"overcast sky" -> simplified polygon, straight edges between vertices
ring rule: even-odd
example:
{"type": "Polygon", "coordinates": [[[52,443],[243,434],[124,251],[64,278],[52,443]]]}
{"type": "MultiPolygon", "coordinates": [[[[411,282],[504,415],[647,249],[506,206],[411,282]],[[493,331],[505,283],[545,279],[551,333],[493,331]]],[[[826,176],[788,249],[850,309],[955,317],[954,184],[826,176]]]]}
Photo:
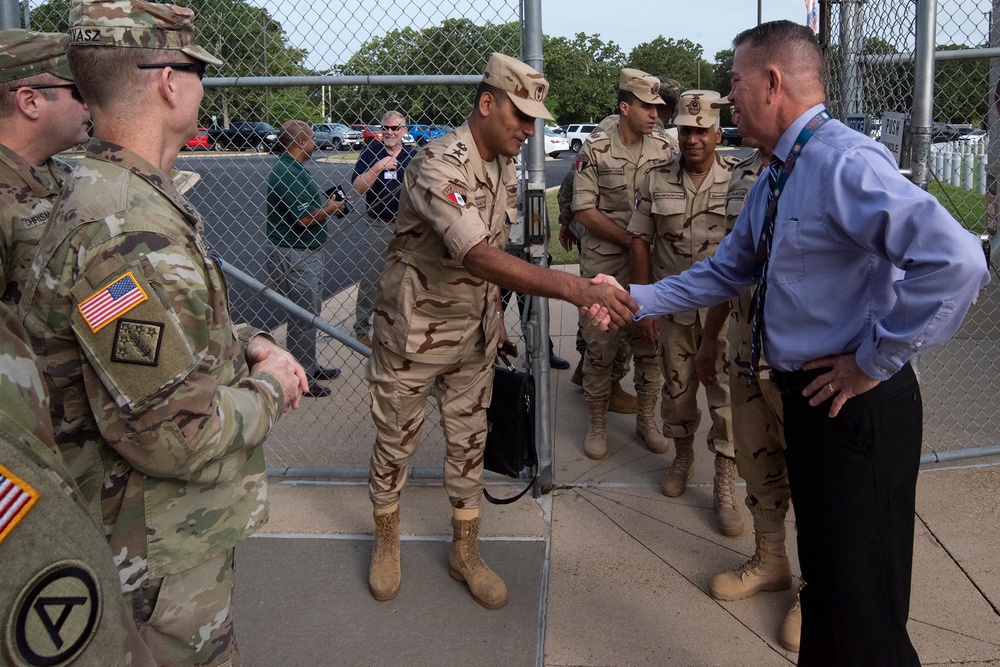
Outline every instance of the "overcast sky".
{"type": "MultiPolygon", "coordinates": [[[[702,46],[704,58],[711,63],[718,51],[731,47],[731,41],[738,32],[756,25],[758,4],[757,0],[652,0],[614,0],[601,4],[601,10],[594,9],[595,5],[574,0],[542,0],[542,14],[543,32],[551,37],[562,36],[572,38],[576,33],[597,34],[605,41],[612,41],[619,45],[626,54],[638,44],[651,41],[660,35],[676,40],[687,39],[702,46]]],[[[786,19],[805,24],[806,16],[805,0],[761,0],[762,21],[786,19]]]]}

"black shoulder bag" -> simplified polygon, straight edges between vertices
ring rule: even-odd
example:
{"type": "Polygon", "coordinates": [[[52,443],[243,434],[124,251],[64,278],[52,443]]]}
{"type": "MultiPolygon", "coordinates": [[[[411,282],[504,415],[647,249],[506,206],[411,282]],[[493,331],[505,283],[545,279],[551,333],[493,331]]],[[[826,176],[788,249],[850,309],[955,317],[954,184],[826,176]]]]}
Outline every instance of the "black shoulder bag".
{"type": "Polygon", "coordinates": [[[487,434],[484,456],[484,469],[518,479],[524,468],[533,468],[533,478],[521,492],[510,498],[496,498],[484,489],[483,494],[489,502],[496,504],[509,504],[519,499],[532,487],[537,477],[537,456],[535,444],[535,390],[534,379],[530,374],[517,371],[506,357],[499,356],[506,366],[496,365],[491,404],[487,410],[487,434]]]}

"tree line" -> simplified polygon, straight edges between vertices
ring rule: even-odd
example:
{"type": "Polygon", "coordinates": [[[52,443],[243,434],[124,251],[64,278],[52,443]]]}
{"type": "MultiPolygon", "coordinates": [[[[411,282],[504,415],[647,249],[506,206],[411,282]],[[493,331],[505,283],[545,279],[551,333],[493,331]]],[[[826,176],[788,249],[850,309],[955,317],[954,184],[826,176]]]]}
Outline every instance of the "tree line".
{"type": "MultiPolygon", "coordinates": [[[[306,65],[308,51],[291,45],[282,24],[265,9],[241,0],[178,0],[196,11],[199,42],[225,63],[208,71],[214,77],[333,75],[468,75],[483,72],[490,52],[519,53],[521,29],[517,22],[480,25],[467,18],[444,19],[440,25],[419,29],[404,26],[370,38],[345,62],[320,71],[306,65]]],[[[713,62],[706,59],[702,46],[689,40],[658,37],[625,52],[618,44],[579,32],[572,38],[543,36],[544,71],[551,84],[546,103],[559,123],[593,122],[615,111],[619,70],[627,66],[678,80],[683,90],[698,88],[728,93],[733,54],[730,48],[715,53],[713,62]]],[[[209,88],[204,95],[202,125],[227,125],[230,119],[281,121],[292,117],[313,121],[374,122],[384,109],[399,108],[415,123],[458,124],[467,116],[475,92],[469,87],[422,85],[383,87],[359,86],[268,88],[209,88]]],[[[987,116],[986,60],[938,62],[935,97],[935,119],[944,122],[971,122],[979,127],[987,116]]],[[[877,66],[865,72],[864,95],[868,112],[878,116],[888,108],[908,108],[912,91],[912,70],[902,66],[877,66]]],[[[49,0],[31,11],[31,29],[63,33],[67,30],[69,0],[49,0]]],[[[894,54],[895,47],[873,36],[865,41],[864,54],[894,54]]],[[[840,85],[837,68],[831,68],[830,84],[840,85]]],[[[827,53],[831,62],[836,62],[837,46],[827,53]]],[[[938,48],[968,48],[961,44],[938,48]]]]}

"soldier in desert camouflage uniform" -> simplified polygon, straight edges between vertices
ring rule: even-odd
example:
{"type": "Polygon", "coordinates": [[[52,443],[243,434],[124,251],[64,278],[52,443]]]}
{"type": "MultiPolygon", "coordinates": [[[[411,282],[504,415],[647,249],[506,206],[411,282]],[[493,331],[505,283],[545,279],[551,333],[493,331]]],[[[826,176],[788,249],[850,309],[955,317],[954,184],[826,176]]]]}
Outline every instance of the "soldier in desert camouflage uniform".
{"type": "Polygon", "coordinates": [[[530,264],[504,252],[512,221],[516,220],[518,200],[514,159],[526,139],[534,134],[535,118],[552,118],[542,103],[549,84],[537,71],[514,59],[495,52],[490,58],[468,122],[425,147],[412,161],[405,174],[396,227],[376,297],[372,354],[367,369],[376,439],[371,461],[369,491],[374,508],[376,536],[369,573],[369,586],[376,600],[395,598],[401,583],[399,560],[399,497],[406,480],[408,463],[418,444],[428,397],[433,390],[439,403],[446,445],[443,481],[452,506],[453,543],[448,557],[451,577],[466,582],[475,600],[493,610],[507,603],[507,591],[502,579],[483,562],[477,547],[487,409],[491,399],[494,362],[499,344],[506,340],[501,315],[500,286],[520,293],[561,298],[578,305],[600,303],[607,307],[619,327],[630,319],[631,300],[623,290],[530,264]]]}
{"type": "Polygon", "coordinates": [[[87,140],[89,113],[72,80],[65,54],[68,39],[65,34],[39,33],[16,29],[0,31],[0,263],[5,266],[4,275],[0,275],[0,298],[15,308],[21,297],[20,285],[25,278],[33,257],[35,246],[44,229],[54,202],[70,170],[69,166],[51,156],[87,140]]]}
{"type": "MultiPolygon", "coordinates": [[[[628,283],[628,251],[630,239],[626,229],[635,201],[635,192],[646,171],[653,164],[674,154],[666,137],[656,138],[653,134],[658,118],[657,107],[665,105],[659,94],[660,80],[639,70],[626,68],[621,71],[618,94],[620,118],[616,127],[607,132],[595,132],[588,137],[577,157],[572,208],[577,220],[586,228],[586,244],[581,261],[581,275],[589,279],[600,273],[614,276],[623,284],[628,283]]],[[[612,369],[618,350],[618,336],[631,336],[632,328],[617,332],[583,327],[586,346],[583,369],[583,385],[588,407],[589,425],[583,450],[589,458],[602,459],[607,455],[607,415],[613,382],[612,369]]],[[[634,379],[637,398],[636,432],[654,454],[666,452],[668,444],[656,422],[654,411],[661,380],[654,345],[633,337],[631,341],[635,364],[634,379]]]]}
{"type": "Polygon", "coordinates": [[[261,444],[284,409],[296,407],[307,384],[302,366],[265,336],[247,327],[235,328],[229,316],[226,285],[218,260],[205,248],[202,218],[175,188],[167,173],[184,143],[195,133],[205,64],[219,62],[196,45],[191,9],[134,0],[97,1],[71,5],[69,60],[77,83],[92,111],[95,137],[55,206],[25,288],[21,315],[50,387],[56,439],[63,451],[74,449],[89,461],[102,485],[101,511],[127,604],[159,664],[221,666],[239,664],[231,613],[233,549],[267,519],[265,468],[261,444]]]}
{"type": "Polygon", "coordinates": [[[106,540],[62,462],[52,436],[48,397],[33,355],[23,337],[27,336],[8,305],[0,302],[0,504],[5,508],[0,517],[0,560],[3,564],[3,575],[0,579],[0,620],[6,628],[0,640],[0,663],[16,665],[72,665],[79,667],[152,667],[156,665],[121,601],[119,578],[106,540]]]}
{"type": "MultiPolygon", "coordinates": [[[[725,234],[725,199],[736,158],[723,157],[715,149],[722,133],[718,126],[719,108],[728,102],[712,91],[692,90],[680,95],[681,112],[677,118],[681,155],[651,168],[642,182],[628,230],[633,236],[631,251],[631,277],[634,284],[649,284],[666,276],[679,274],[696,262],[712,255],[725,234]]],[[[701,419],[697,403],[698,380],[694,359],[706,326],[705,311],[690,311],[657,318],[646,318],[635,325],[645,340],[658,342],[660,362],[664,377],[661,411],[664,433],[675,440],[676,456],[662,483],[663,494],[673,497],[683,494],[693,470],[693,438],[701,419]]],[[[743,532],[742,520],[734,505],[735,460],[733,451],[728,376],[705,389],[713,425],[708,436],[709,449],[715,454],[714,504],[719,531],[733,537],[743,532]]],[[[721,371],[729,372],[726,347],[715,358],[721,371]]]]}
{"type": "MultiPolygon", "coordinates": [[[[707,321],[729,318],[728,339],[731,360],[729,373],[736,466],[740,476],[746,483],[746,504],[753,518],[756,548],[751,558],[739,567],[716,575],[709,584],[709,592],[716,600],[743,600],[759,592],[787,590],[791,585],[791,568],[786,552],[786,535],[785,520],[790,504],[790,490],[787,476],[781,395],[771,379],[771,370],[762,354],[755,377],[749,374],[752,330],[750,308],[756,288],[752,288],[734,301],[731,314],[729,302],[710,307],[707,321]]],[[[762,147],[734,167],[726,199],[727,234],[731,230],[745,202],[748,192],[770,161],[771,153],[762,147]]],[[[801,625],[801,608],[797,599],[783,620],[779,635],[782,646],[791,651],[798,651],[801,625]]],[[[706,333],[698,352],[699,378],[703,374],[701,368],[715,367],[716,347],[706,324],[706,333]]],[[[713,372],[705,381],[714,382],[713,372]]]]}

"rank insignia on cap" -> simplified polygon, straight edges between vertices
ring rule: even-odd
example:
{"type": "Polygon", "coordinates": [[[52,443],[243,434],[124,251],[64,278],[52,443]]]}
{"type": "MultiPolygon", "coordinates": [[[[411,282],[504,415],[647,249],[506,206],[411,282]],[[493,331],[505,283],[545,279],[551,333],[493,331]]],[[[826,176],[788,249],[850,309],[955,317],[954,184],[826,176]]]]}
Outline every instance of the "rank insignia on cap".
{"type": "Polygon", "coordinates": [[[455,192],[450,193],[445,196],[449,201],[456,205],[461,207],[465,207],[466,203],[466,199],[462,194],[455,192]]]}
{"type": "Polygon", "coordinates": [[[29,485],[0,464],[0,544],[27,514],[40,497],[39,493],[29,485]]]}
{"type": "Polygon", "coordinates": [[[94,334],[115,319],[149,298],[138,284],[131,272],[120,277],[79,304],[78,308],[85,321],[91,329],[94,334]]]}

